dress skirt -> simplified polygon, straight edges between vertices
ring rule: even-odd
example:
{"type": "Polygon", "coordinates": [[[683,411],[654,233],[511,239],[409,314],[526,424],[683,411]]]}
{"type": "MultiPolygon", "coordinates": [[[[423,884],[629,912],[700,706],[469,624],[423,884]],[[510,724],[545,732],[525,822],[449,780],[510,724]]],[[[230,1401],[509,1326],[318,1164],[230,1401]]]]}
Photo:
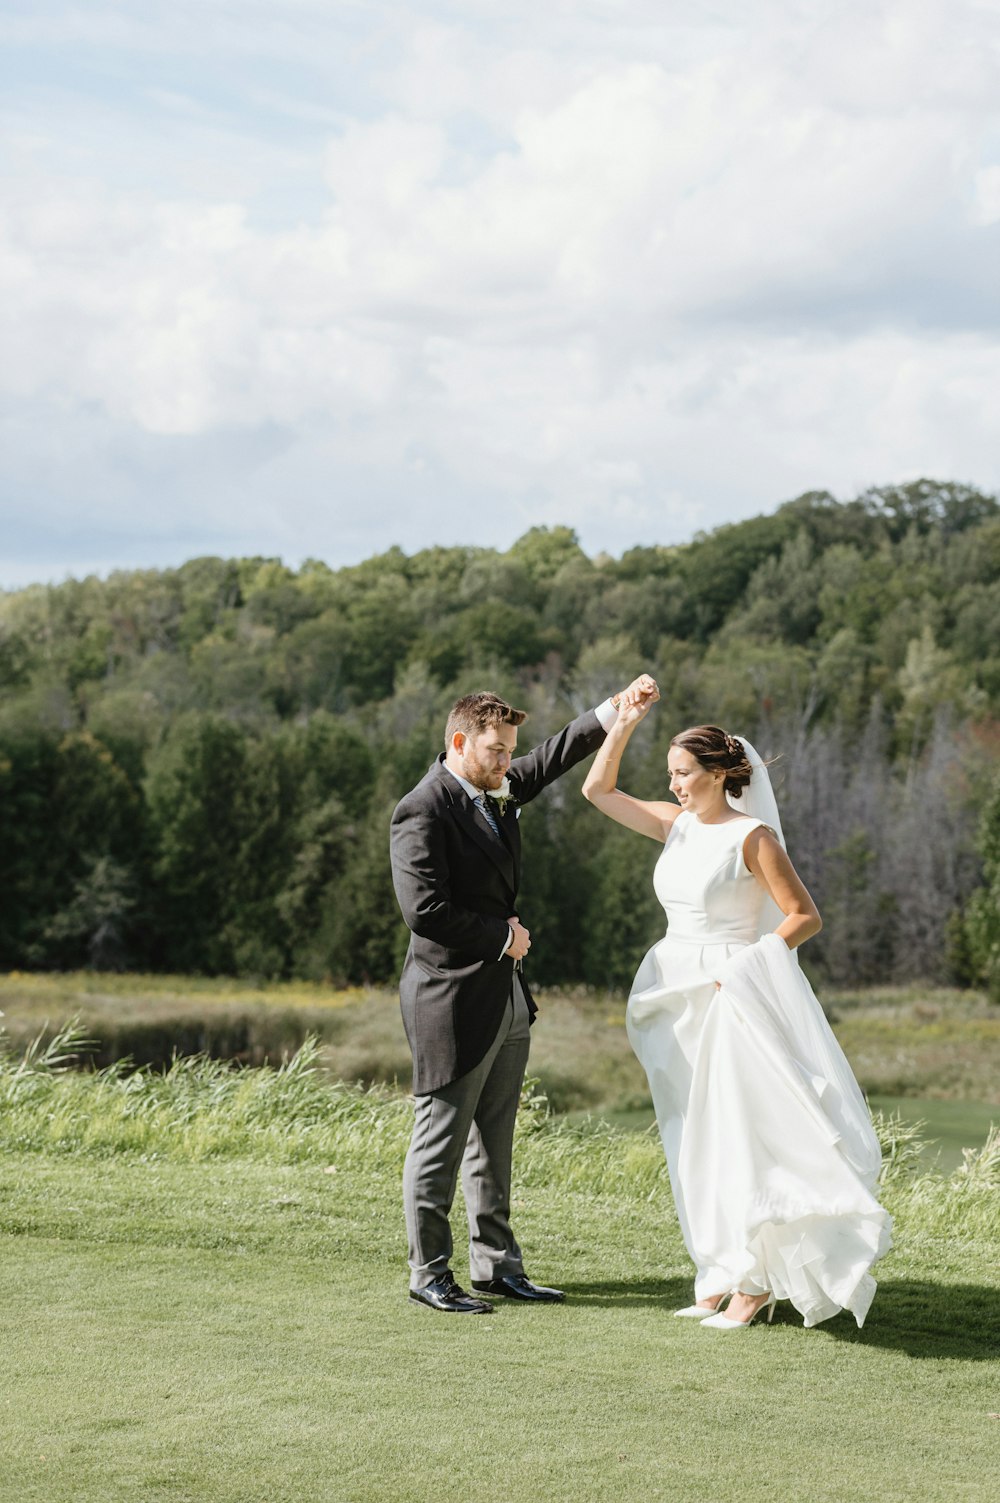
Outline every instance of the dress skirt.
{"type": "Polygon", "coordinates": [[[891,1247],[891,1219],[875,1197],[880,1149],[862,1093],[798,961],[779,936],[684,940],[668,935],[646,954],[635,979],[626,1014],[629,1040],[646,1071],[685,1243],[696,1267],[697,1299],[736,1289],[790,1300],[810,1327],[847,1308],[861,1327],[876,1289],[870,1266],[891,1247]]]}

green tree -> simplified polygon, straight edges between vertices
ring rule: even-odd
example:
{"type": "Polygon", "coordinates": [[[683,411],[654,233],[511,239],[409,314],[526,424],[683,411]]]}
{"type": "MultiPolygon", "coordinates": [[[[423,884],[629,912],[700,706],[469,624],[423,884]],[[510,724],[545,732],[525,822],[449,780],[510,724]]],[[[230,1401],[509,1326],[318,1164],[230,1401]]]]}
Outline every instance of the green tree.
{"type": "Polygon", "coordinates": [[[355,825],[341,875],[324,888],[315,936],[309,950],[311,972],[339,983],[392,983],[398,975],[408,942],[408,934],[396,901],[392,883],[388,844],[389,821],[397,798],[384,796],[384,783],[376,792],[367,815],[355,825]]]}
{"type": "Polygon", "coordinates": [[[687,634],[673,628],[678,635],[695,635],[706,640],[722,623],[740,600],[752,576],[766,558],[779,553],[791,534],[791,523],[779,513],[773,516],[761,516],[742,523],[723,526],[712,533],[699,535],[696,540],[680,553],[678,567],[691,599],[691,618],[687,634]]]}
{"type": "Polygon", "coordinates": [[[652,870],[661,849],[653,842],[615,825],[606,830],[598,851],[589,864],[589,901],[581,918],[580,938],[584,974],[590,982],[610,990],[628,987],[646,950],[664,935],[664,914],[653,892],[652,870]]]}
{"type": "Polygon", "coordinates": [[[806,532],[802,529],[786,543],[779,554],[770,555],[755,570],[746,587],[744,608],[727,622],[726,629],[729,633],[793,644],[805,644],[814,636],[821,616],[816,589],[818,571],[813,547],[806,532]]]}
{"type": "Polygon", "coordinates": [[[217,631],[233,621],[235,613],[242,604],[240,561],[211,557],[203,557],[188,561],[175,573],[180,597],[180,614],[177,628],[179,644],[188,649],[210,632],[217,631]]]}
{"type": "Polygon", "coordinates": [[[90,860],[84,873],[76,883],[71,900],[49,920],[43,932],[46,949],[46,964],[72,969],[82,962],[95,970],[123,970],[129,958],[128,933],[132,912],[135,907],[134,883],[131,871],[106,854],[90,860]]]}
{"type": "Polygon", "coordinates": [[[0,963],[9,966],[85,963],[86,945],[71,953],[55,939],[50,926],[72,904],[102,858],[109,861],[129,885],[144,853],[143,809],[136,791],[109,751],[88,732],[72,732],[59,738],[29,726],[5,737],[0,760],[0,879],[5,897],[0,909],[0,963]]]}
{"type": "Polygon", "coordinates": [[[313,980],[330,979],[340,958],[335,939],[330,934],[330,915],[338,910],[338,881],[343,877],[348,855],[358,833],[357,816],[351,817],[338,797],[331,797],[317,807],[307,808],[297,823],[293,854],[284,883],[274,894],[275,915],[284,927],[295,973],[313,980]]]}
{"type": "MultiPolygon", "coordinates": [[[[588,558],[570,528],[533,528],[507,549],[430,547],[408,558],[399,547],[342,570],[311,559],[296,570],[273,558],[195,559],[178,569],[131,571],[0,595],[0,964],[87,964],[104,920],[135,964],[379,978],[393,974],[400,941],[386,858],[386,820],[395,801],[437,755],[450,700],[476,687],[491,687],[531,711],[522,745],[538,739],[645,667],[659,677],[664,703],[630,750],[624,781],[638,796],[662,797],[668,737],[684,725],[712,718],[779,752],[810,881],[832,904],[816,949],[853,973],[899,977],[937,969],[941,926],[932,923],[935,872],[951,908],[963,906],[972,881],[967,832],[980,773],[955,750],[967,739],[985,768],[995,761],[1000,703],[1000,513],[995,499],[960,485],[927,480],[869,491],[843,504],[821,490],[684,544],[588,558]],[[850,930],[858,895],[878,916],[879,936],[850,930]],[[915,872],[921,901],[906,899],[915,872]]],[[[548,980],[606,977],[595,948],[582,945],[594,890],[615,905],[598,852],[620,862],[609,831],[581,801],[574,775],[547,794],[525,819],[526,891],[541,940],[533,969],[548,980]]]]}
{"type": "Polygon", "coordinates": [[[948,535],[962,531],[996,515],[998,510],[997,500],[963,484],[923,478],[903,485],[872,488],[859,498],[867,508],[884,520],[891,538],[896,541],[913,528],[923,532],[937,529],[948,535]]]}
{"type": "Polygon", "coordinates": [[[925,742],[931,731],[935,717],[945,706],[957,711],[975,709],[983,697],[964,682],[961,671],[948,653],[936,645],[932,629],[925,625],[919,638],[914,638],[908,643],[905,663],[896,676],[902,700],[897,719],[897,731],[901,746],[911,754],[925,742]]]}
{"type": "Polygon", "coordinates": [[[240,902],[238,861],[243,833],[241,826],[241,791],[247,770],[247,734],[241,727],[222,716],[192,712],[181,717],[151,756],[145,789],[151,824],[159,963],[180,970],[218,972],[233,968],[234,958],[227,926],[240,902]]]}
{"type": "Polygon", "coordinates": [[[544,593],[558,574],[569,564],[578,563],[586,558],[575,532],[567,526],[535,526],[516,541],[509,551],[508,557],[525,570],[534,584],[544,593]]]}
{"type": "Polygon", "coordinates": [[[1000,1002],[1000,779],[997,780],[991,794],[985,802],[978,831],[978,846],[982,859],[982,884],[972,895],[965,910],[964,919],[965,945],[973,980],[987,988],[993,1001],[1000,1002]]]}

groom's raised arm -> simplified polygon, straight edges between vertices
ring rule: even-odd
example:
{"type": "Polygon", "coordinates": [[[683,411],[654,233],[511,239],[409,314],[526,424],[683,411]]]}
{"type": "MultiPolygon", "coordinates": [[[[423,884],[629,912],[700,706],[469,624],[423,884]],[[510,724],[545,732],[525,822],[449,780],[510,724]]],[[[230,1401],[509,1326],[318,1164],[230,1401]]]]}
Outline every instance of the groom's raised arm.
{"type": "Polygon", "coordinates": [[[421,938],[485,961],[496,961],[510,942],[510,929],[506,919],[484,915],[463,907],[453,900],[442,820],[423,809],[408,807],[404,799],[393,815],[390,834],[390,854],[393,883],[400,909],[411,932],[421,938]]]}
{"type": "Polygon", "coordinates": [[[622,694],[649,692],[648,685],[655,691],[655,681],[647,675],[641,675],[626,689],[606,700],[595,709],[580,716],[524,756],[513,760],[509,774],[515,796],[519,804],[527,803],[570,768],[598,749],[617,719],[618,701],[622,694]]]}
{"type": "MultiPolygon", "coordinates": [[[[520,805],[530,802],[549,784],[597,749],[605,739],[606,729],[596,710],[591,710],[578,717],[529,752],[513,761],[510,768],[509,775],[514,795],[520,805]]],[[[610,723],[614,722],[616,711],[611,706],[610,723]]]]}

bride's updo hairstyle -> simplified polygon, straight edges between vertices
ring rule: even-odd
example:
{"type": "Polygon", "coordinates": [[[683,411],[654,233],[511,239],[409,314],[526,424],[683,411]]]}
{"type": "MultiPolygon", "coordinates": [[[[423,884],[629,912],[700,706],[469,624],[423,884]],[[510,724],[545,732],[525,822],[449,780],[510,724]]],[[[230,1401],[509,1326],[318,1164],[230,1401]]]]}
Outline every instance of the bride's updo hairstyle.
{"type": "Polygon", "coordinates": [[[685,730],[672,738],[670,745],[687,750],[705,770],[725,772],[724,792],[736,798],[741,797],[743,789],[749,785],[753,771],[741,742],[715,725],[702,725],[685,730]]]}

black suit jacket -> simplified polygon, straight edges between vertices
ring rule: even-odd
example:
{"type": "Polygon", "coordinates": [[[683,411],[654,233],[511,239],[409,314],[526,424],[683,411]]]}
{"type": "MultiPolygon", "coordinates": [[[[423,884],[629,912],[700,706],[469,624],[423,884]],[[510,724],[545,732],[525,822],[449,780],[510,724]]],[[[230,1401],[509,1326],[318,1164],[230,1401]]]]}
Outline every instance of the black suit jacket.
{"type": "MultiPolygon", "coordinates": [[[[515,912],[522,860],[517,810],[600,745],[606,734],[593,710],[575,720],[526,755],[514,760],[509,771],[512,799],[499,821],[502,838],[499,842],[440,756],[417,786],[396,806],[391,823],[390,850],[394,888],[411,937],[400,981],[401,1014],[413,1057],[415,1095],[438,1090],[468,1072],[483,1058],[496,1035],[510,994],[513,961],[502,953],[508,933],[507,918],[515,912]]],[[[536,1009],[525,984],[531,1017],[536,1009]]]]}

